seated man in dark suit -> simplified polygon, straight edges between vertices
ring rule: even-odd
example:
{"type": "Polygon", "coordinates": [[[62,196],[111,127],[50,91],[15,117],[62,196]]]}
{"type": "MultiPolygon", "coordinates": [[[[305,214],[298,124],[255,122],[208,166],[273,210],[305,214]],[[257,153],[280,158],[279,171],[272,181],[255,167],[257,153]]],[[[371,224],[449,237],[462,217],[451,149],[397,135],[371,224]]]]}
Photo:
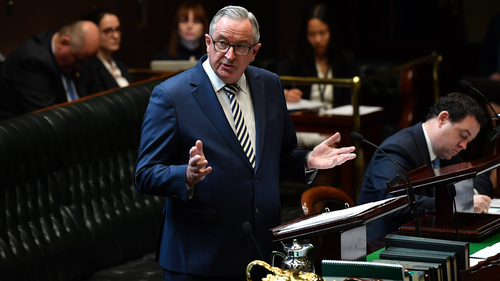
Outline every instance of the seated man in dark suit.
{"type": "Polygon", "coordinates": [[[9,118],[57,104],[77,99],[87,95],[86,82],[86,75],[82,75],[76,71],[84,62],[94,57],[99,49],[99,31],[96,25],[89,21],[79,21],[62,27],[58,32],[47,30],[31,37],[12,52],[1,65],[0,72],[0,120],[9,118]]]}
{"type": "MultiPolygon", "coordinates": [[[[426,117],[426,121],[400,131],[385,140],[379,147],[385,152],[407,172],[428,164],[429,168],[442,167],[463,162],[457,154],[462,150],[466,149],[469,142],[475,139],[481,127],[488,123],[484,110],[469,96],[459,93],[452,93],[444,97],[440,98],[439,102],[432,107],[426,117]]],[[[372,158],[365,175],[361,189],[358,204],[362,204],[381,200],[389,197],[386,182],[392,179],[400,172],[394,164],[378,150],[372,158]]],[[[367,226],[367,242],[370,242],[396,230],[402,225],[413,218],[408,207],[388,217],[374,221],[367,226]]],[[[493,187],[488,175],[484,174],[474,179],[475,194],[474,199],[474,209],[475,213],[487,212],[491,200],[489,196],[493,187]]],[[[419,211],[434,209],[435,203],[432,189],[415,191],[415,197],[418,204],[419,211]]]]}

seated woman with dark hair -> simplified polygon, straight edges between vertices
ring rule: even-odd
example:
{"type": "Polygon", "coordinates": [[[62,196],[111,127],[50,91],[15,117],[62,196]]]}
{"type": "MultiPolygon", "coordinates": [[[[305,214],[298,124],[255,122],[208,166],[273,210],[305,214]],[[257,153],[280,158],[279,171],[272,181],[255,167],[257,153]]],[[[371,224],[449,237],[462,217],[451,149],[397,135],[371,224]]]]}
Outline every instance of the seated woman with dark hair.
{"type": "Polygon", "coordinates": [[[121,41],[121,35],[122,35],[120,22],[116,14],[103,8],[90,7],[81,18],[94,22],[99,29],[100,35],[100,47],[98,51],[97,56],[88,62],[82,67],[82,71],[89,71],[92,78],[92,87],[91,92],[95,93],[115,88],[127,86],[134,81],[128,71],[128,67],[121,61],[112,57],[113,53],[119,50],[121,41]]]}
{"type": "MultiPolygon", "coordinates": [[[[359,76],[359,70],[354,55],[341,47],[340,36],[336,25],[333,20],[334,15],[325,4],[315,4],[305,11],[300,28],[300,35],[298,45],[298,49],[294,52],[289,52],[278,66],[277,71],[278,75],[304,77],[327,78],[351,78],[355,76],[359,76]]],[[[297,102],[303,99],[323,102],[328,109],[336,105],[351,104],[351,90],[348,88],[334,87],[330,84],[313,84],[311,85],[284,85],[284,92],[287,102],[297,102]]],[[[315,133],[310,133],[298,132],[299,147],[306,148],[313,147],[327,138],[326,136],[315,133]]]]}
{"type": "Polygon", "coordinates": [[[202,5],[196,2],[191,1],[187,1],[180,6],[172,20],[169,46],[155,55],[154,60],[186,60],[195,61],[200,59],[206,52],[204,34],[208,32],[208,19],[202,5]]]}
{"type": "MultiPolygon", "coordinates": [[[[311,6],[305,13],[300,29],[299,48],[294,52],[289,53],[278,67],[277,71],[279,75],[286,75],[304,77],[329,78],[351,78],[360,74],[354,55],[350,52],[342,48],[338,29],[333,20],[334,15],[325,4],[317,4],[311,6]]],[[[330,108],[335,104],[350,104],[350,89],[346,88],[335,88],[331,85],[322,85],[314,84],[297,87],[286,87],[285,94],[287,101],[296,102],[301,99],[306,99],[322,101],[330,108]]]]}

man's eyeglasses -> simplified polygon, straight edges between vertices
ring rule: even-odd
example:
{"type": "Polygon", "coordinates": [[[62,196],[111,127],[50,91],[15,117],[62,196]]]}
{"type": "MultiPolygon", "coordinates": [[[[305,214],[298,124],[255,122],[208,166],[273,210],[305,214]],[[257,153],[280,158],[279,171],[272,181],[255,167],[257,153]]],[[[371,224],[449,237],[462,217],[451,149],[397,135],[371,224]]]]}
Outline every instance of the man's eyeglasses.
{"type": "Polygon", "coordinates": [[[236,55],[245,56],[249,55],[249,51],[256,45],[250,46],[249,46],[237,44],[236,45],[230,44],[224,41],[214,41],[212,35],[208,35],[211,37],[213,44],[214,42],[214,47],[215,51],[224,53],[228,51],[230,47],[233,47],[233,49],[236,55]]]}
{"type": "Polygon", "coordinates": [[[121,34],[121,28],[119,27],[115,28],[117,29],[109,28],[105,29],[101,32],[103,33],[107,36],[108,36],[116,32],[118,35],[121,34]]]}

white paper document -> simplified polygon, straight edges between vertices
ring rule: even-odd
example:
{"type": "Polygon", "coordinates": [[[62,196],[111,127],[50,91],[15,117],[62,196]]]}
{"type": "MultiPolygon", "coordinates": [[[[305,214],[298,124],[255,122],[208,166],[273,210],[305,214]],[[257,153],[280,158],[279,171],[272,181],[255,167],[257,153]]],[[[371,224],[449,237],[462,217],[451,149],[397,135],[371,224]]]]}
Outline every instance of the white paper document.
{"type": "MultiPolygon", "coordinates": [[[[349,116],[353,116],[353,106],[351,105],[343,105],[345,106],[341,106],[329,109],[324,112],[327,115],[338,115],[349,116]]],[[[364,115],[379,111],[382,111],[383,109],[382,107],[374,106],[368,106],[360,105],[359,108],[359,115],[364,115]]]]}
{"type": "Polygon", "coordinates": [[[493,208],[500,208],[500,199],[498,198],[494,198],[491,200],[490,207],[493,208]]]}
{"type": "Polygon", "coordinates": [[[471,255],[470,254],[470,258],[484,259],[486,259],[489,257],[494,256],[499,253],[500,253],[500,242],[491,246],[485,247],[487,248],[482,249],[475,253],[471,255]]]}
{"type": "Polygon", "coordinates": [[[483,261],[490,257],[497,255],[500,251],[500,242],[482,249],[473,254],[470,255],[469,260],[470,267],[476,265],[481,261],[483,261]]]}
{"type": "Polygon", "coordinates": [[[285,233],[304,228],[319,225],[323,223],[337,221],[351,217],[362,213],[373,208],[389,202],[394,201],[401,197],[395,197],[373,202],[364,204],[340,210],[322,213],[307,219],[302,220],[292,224],[285,226],[279,233],[285,233]]]}
{"type": "Polygon", "coordinates": [[[500,208],[492,208],[488,209],[488,214],[499,215],[500,215],[500,208]]]}
{"type": "Polygon", "coordinates": [[[470,258],[469,261],[469,267],[475,266],[476,265],[480,262],[485,260],[486,259],[470,258]]]}
{"type": "Polygon", "coordinates": [[[313,101],[305,99],[302,99],[298,102],[287,102],[287,108],[289,111],[304,110],[319,109],[324,108],[327,106],[323,103],[318,101],[313,101]]]}
{"type": "Polygon", "coordinates": [[[500,199],[498,198],[494,198],[491,200],[490,207],[488,210],[488,214],[491,214],[500,215],[500,199]]]}

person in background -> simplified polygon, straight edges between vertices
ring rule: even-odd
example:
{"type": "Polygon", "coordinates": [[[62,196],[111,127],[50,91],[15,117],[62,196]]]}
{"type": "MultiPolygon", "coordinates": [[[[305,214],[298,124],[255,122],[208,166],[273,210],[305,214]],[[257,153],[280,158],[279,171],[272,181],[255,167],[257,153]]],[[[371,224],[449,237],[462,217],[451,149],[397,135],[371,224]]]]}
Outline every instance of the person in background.
{"type": "Polygon", "coordinates": [[[91,77],[91,87],[90,92],[95,93],[119,87],[125,87],[134,81],[128,70],[127,64],[113,57],[112,54],[120,49],[121,37],[122,33],[119,19],[117,15],[109,10],[92,6],[83,14],[82,18],[93,22],[98,26],[100,37],[100,46],[97,55],[83,66],[86,72],[90,73],[91,77]]]}
{"type": "MultiPolygon", "coordinates": [[[[314,4],[307,9],[302,20],[298,45],[298,49],[285,55],[277,67],[277,71],[278,75],[305,77],[326,78],[351,78],[355,76],[359,76],[359,70],[354,55],[350,52],[342,48],[341,43],[340,35],[337,27],[333,20],[334,16],[331,10],[325,4],[314,4]]],[[[319,101],[325,104],[327,108],[331,108],[335,105],[351,104],[351,91],[349,88],[333,87],[333,85],[319,84],[312,85],[285,85],[284,91],[287,102],[297,102],[303,99],[319,101]]],[[[303,148],[310,148],[325,140],[328,136],[315,133],[298,132],[298,136],[299,146],[303,148]]]]}
{"type": "Polygon", "coordinates": [[[165,197],[164,217],[157,244],[157,258],[159,265],[164,267],[164,280],[246,280],[245,271],[248,264],[257,259],[270,263],[272,251],[283,248],[279,243],[272,243],[268,230],[281,224],[279,181],[283,177],[306,184],[312,185],[318,169],[328,169],[355,158],[354,147],[336,148],[330,147],[341,135],[336,134],[310,151],[305,151],[297,148],[294,126],[288,114],[280,81],[277,75],[266,70],[250,66],[261,46],[259,25],[254,15],[242,7],[228,6],[221,9],[212,20],[209,31],[205,36],[207,55],[203,56],[194,67],[166,80],[154,88],[143,121],[135,178],[136,187],[142,193],[165,197]],[[243,223],[251,225],[251,235],[242,228],[243,223]]]}
{"type": "Polygon", "coordinates": [[[93,22],[87,21],[78,21],[64,26],[58,31],[45,30],[31,37],[7,56],[0,69],[0,120],[10,118],[61,103],[74,100],[88,95],[87,88],[88,79],[87,75],[78,71],[82,64],[95,56],[99,48],[99,30],[93,22]]]}
{"type": "MultiPolygon", "coordinates": [[[[457,154],[461,151],[466,149],[469,142],[475,139],[481,127],[488,122],[484,111],[475,100],[468,96],[460,93],[453,93],[441,98],[430,110],[424,123],[420,123],[402,130],[386,139],[380,146],[406,173],[427,164],[429,169],[447,166],[464,162],[457,154]]],[[[396,176],[400,171],[390,160],[378,150],[373,156],[365,174],[360,193],[358,204],[373,202],[392,197],[388,193],[386,183],[396,176]]],[[[382,237],[387,234],[397,230],[400,226],[413,219],[408,207],[401,211],[373,222],[367,225],[367,243],[382,237]]],[[[487,212],[491,201],[492,183],[487,174],[474,178],[475,195],[474,200],[474,213],[480,213],[487,212]]],[[[436,207],[432,188],[415,191],[415,197],[420,212],[432,210],[436,207]]]]}
{"type": "Polygon", "coordinates": [[[187,1],[180,6],[172,19],[169,46],[155,55],[154,60],[184,60],[197,61],[206,53],[204,43],[204,36],[202,36],[208,32],[208,19],[204,9],[200,3],[192,1],[187,1]]]}
{"type": "MultiPolygon", "coordinates": [[[[279,75],[284,75],[305,77],[328,78],[351,78],[360,74],[354,55],[350,52],[342,48],[341,43],[340,35],[337,27],[333,20],[334,16],[331,10],[324,4],[315,4],[306,10],[301,26],[298,51],[288,53],[279,65],[277,71],[279,75]]],[[[351,104],[350,88],[338,88],[331,85],[322,85],[314,84],[295,87],[289,87],[285,89],[285,96],[287,101],[292,102],[296,102],[302,99],[314,100],[324,102],[329,109],[335,104],[351,104]]]]}

